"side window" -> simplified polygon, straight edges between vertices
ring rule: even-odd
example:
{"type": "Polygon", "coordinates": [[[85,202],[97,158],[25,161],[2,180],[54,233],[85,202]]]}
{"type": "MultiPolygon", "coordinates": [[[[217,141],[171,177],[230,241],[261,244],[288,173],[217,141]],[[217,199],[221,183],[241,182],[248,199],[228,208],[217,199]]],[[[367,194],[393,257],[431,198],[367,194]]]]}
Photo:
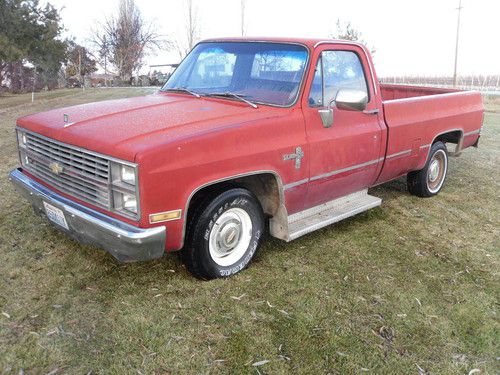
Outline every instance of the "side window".
{"type": "Polygon", "coordinates": [[[319,60],[314,78],[308,103],[312,106],[325,106],[335,98],[339,89],[351,89],[365,92],[368,96],[368,90],[365,77],[360,59],[356,53],[349,51],[323,51],[319,60]],[[321,83],[321,89],[317,88],[320,81],[321,83]]]}
{"type": "Polygon", "coordinates": [[[323,106],[323,94],[322,63],[322,59],[320,55],[317,63],[309,97],[308,101],[310,106],[323,106]]]}

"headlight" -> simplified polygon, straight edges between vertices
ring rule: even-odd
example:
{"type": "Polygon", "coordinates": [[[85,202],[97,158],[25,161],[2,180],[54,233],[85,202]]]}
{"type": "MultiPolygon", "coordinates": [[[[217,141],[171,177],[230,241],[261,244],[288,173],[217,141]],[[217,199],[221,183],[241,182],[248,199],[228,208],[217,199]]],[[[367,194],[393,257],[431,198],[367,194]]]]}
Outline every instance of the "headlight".
{"type": "Polygon", "coordinates": [[[123,183],[129,185],[136,185],[136,181],[137,169],[135,165],[131,165],[122,163],[115,161],[111,161],[111,173],[113,184],[121,185],[119,184],[123,183]]]}
{"type": "Polygon", "coordinates": [[[20,148],[26,148],[27,140],[26,135],[24,132],[17,130],[17,132],[18,144],[20,148]]]}
{"type": "Polygon", "coordinates": [[[113,210],[126,216],[137,218],[139,213],[139,201],[138,182],[137,178],[138,174],[136,165],[125,163],[119,161],[111,160],[111,186],[113,198],[112,202],[113,204],[113,210]]]}
{"type": "Polygon", "coordinates": [[[24,167],[28,166],[30,164],[28,156],[23,152],[20,152],[21,165],[24,167]]]}
{"type": "Polygon", "coordinates": [[[127,165],[121,165],[120,171],[120,175],[121,181],[127,183],[131,185],[135,185],[136,181],[135,170],[136,169],[132,167],[127,165]]]}
{"type": "Polygon", "coordinates": [[[137,199],[135,195],[131,194],[114,191],[113,193],[115,210],[121,211],[124,210],[135,214],[138,212],[137,207],[137,199]]]}
{"type": "Polygon", "coordinates": [[[29,159],[26,153],[27,139],[26,134],[25,132],[18,129],[17,128],[16,133],[17,133],[18,147],[20,161],[22,166],[25,167],[29,164],[29,159]]]}
{"type": "Polygon", "coordinates": [[[135,195],[126,194],[122,194],[123,200],[123,208],[134,213],[137,213],[137,201],[135,195]]]}

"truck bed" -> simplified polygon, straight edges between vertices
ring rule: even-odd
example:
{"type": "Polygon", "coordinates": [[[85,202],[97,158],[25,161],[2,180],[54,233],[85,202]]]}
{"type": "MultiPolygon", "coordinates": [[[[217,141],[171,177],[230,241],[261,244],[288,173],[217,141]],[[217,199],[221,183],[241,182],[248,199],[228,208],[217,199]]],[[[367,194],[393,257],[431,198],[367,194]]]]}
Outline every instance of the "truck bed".
{"type": "Polygon", "coordinates": [[[425,164],[430,147],[439,135],[453,133],[447,136],[447,142],[457,143],[457,152],[476,143],[480,135],[484,109],[481,96],[478,92],[415,86],[392,85],[382,84],[381,88],[382,102],[387,130],[386,160],[377,183],[381,183],[405,174],[409,171],[422,169],[425,164]]]}
{"type": "Polygon", "coordinates": [[[415,86],[395,84],[380,84],[381,95],[383,101],[409,98],[435,95],[452,93],[456,92],[460,92],[460,90],[447,88],[440,88],[420,86],[415,86]]]}

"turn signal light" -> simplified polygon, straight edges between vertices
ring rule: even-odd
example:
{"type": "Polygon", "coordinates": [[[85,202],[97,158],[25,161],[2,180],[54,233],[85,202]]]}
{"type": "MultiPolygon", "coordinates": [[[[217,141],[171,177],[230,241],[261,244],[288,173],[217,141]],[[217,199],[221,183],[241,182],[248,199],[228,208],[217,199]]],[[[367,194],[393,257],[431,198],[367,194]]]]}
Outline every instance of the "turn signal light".
{"type": "Polygon", "coordinates": [[[180,209],[176,210],[159,213],[149,215],[149,221],[151,224],[155,223],[168,221],[180,219],[181,217],[182,211],[183,210],[180,209]]]}

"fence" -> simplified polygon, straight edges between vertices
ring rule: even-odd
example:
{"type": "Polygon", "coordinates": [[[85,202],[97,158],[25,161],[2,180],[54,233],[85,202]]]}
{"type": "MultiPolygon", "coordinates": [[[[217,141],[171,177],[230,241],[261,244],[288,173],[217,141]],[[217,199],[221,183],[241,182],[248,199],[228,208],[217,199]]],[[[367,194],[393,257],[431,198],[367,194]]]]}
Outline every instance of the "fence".
{"type": "MultiPolygon", "coordinates": [[[[487,93],[496,93],[500,94],[500,75],[470,75],[466,76],[459,76],[457,84],[457,88],[471,90],[475,90],[487,93]]],[[[396,84],[404,84],[422,86],[430,86],[447,88],[448,87],[454,87],[453,77],[439,76],[420,76],[388,76],[380,78],[381,83],[396,84]]]]}

